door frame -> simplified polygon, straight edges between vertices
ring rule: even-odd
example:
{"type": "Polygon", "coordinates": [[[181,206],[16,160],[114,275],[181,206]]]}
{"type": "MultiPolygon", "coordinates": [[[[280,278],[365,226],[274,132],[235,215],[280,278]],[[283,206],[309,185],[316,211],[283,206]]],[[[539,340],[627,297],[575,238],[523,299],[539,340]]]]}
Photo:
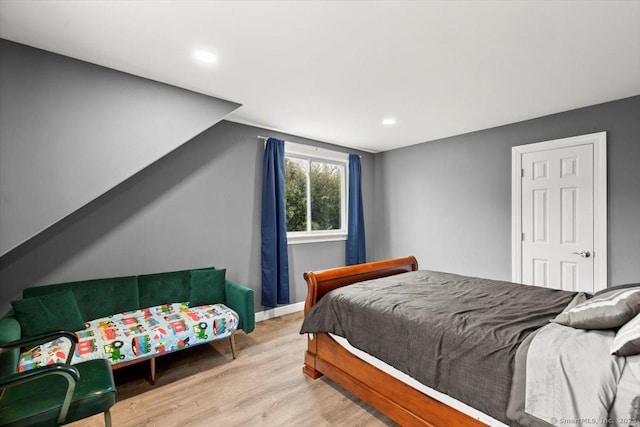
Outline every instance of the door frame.
{"type": "Polygon", "coordinates": [[[594,179],[593,197],[594,205],[594,247],[592,248],[594,264],[594,290],[601,290],[607,288],[607,163],[606,157],[607,149],[607,140],[606,131],[511,147],[512,148],[512,282],[522,283],[522,169],[522,156],[527,153],[584,145],[593,145],[594,179]]]}

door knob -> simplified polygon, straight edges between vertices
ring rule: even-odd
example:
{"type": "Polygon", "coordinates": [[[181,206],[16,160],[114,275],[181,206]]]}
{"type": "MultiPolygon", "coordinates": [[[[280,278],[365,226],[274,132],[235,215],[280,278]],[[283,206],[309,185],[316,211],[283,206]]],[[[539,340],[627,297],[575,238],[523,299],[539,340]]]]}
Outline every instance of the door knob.
{"type": "Polygon", "coordinates": [[[572,252],[572,254],[576,254],[579,255],[584,258],[587,258],[591,256],[591,253],[588,251],[583,251],[579,252],[572,252]]]}

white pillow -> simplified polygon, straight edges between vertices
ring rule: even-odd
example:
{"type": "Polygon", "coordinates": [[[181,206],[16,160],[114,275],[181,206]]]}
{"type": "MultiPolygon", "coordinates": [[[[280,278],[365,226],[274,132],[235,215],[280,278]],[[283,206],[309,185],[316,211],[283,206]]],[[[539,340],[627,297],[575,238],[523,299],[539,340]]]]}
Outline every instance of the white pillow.
{"type": "Polygon", "coordinates": [[[619,356],[630,356],[640,354],[640,313],[631,320],[621,327],[618,331],[611,345],[611,354],[619,356]]]}

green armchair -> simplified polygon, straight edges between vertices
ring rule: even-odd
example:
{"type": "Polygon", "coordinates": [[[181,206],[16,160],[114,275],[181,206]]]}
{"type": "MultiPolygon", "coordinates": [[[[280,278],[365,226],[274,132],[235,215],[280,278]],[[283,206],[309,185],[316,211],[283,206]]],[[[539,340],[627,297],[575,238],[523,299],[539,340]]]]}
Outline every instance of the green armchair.
{"type": "Polygon", "coordinates": [[[110,365],[103,359],[86,361],[72,366],[69,363],[73,355],[78,339],[74,333],[61,331],[45,335],[13,341],[0,346],[0,353],[15,352],[24,347],[30,347],[62,337],[70,340],[72,344],[66,362],[40,367],[22,372],[11,373],[0,378],[0,425],[21,426],[53,426],[73,422],[103,412],[105,416],[105,423],[107,427],[111,426],[109,409],[116,403],[116,391],[110,365]]]}

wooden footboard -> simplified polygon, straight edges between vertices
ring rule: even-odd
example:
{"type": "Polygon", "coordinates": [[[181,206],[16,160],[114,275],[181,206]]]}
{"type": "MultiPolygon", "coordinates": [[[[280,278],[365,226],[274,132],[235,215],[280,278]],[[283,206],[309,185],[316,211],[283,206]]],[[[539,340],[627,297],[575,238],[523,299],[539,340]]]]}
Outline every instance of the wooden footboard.
{"type": "MultiPolygon", "coordinates": [[[[483,423],[420,392],[357,357],[345,349],[327,334],[321,332],[308,340],[308,348],[306,352],[303,372],[314,379],[324,375],[351,392],[403,426],[483,426],[483,423]]],[[[308,285],[308,294],[305,304],[305,315],[328,291],[357,282],[418,270],[416,258],[410,257],[375,262],[321,271],[304,273],[304,277],[308,285]]]]}

